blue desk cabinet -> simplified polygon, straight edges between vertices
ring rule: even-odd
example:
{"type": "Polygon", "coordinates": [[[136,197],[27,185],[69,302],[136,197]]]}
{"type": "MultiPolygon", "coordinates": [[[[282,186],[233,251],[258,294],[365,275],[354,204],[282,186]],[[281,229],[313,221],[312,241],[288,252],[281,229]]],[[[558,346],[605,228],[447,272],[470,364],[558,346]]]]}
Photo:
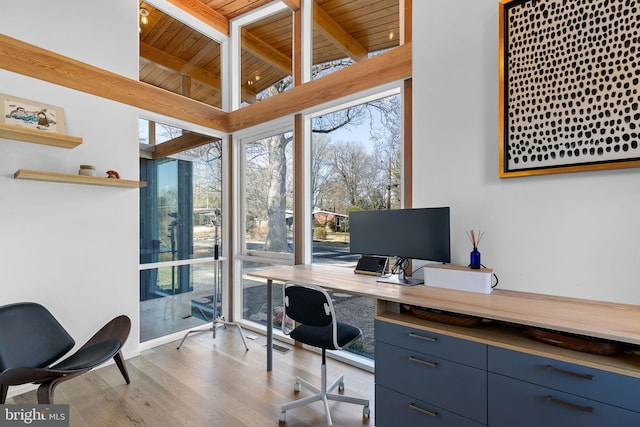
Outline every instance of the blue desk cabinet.
{"type": "Polygon", "coordinates": [[[385,322],[377,321],[375,326],[376,340],[376,392],[382,395],[376,394],[376,427],[405,425],[446,426],[486,425],[487,415],[487,396],[486,345],[410,328],[385,322]],[[398,424],[398,418],[405,420],[423,420],[416,424],[398,424]]]}
{"type": "Polygon", "coordinates": [[[407,349],[416,351],[456,362],[461,364],[470,366],[485,370],[487,365],[487,349],[485,345],[470,341],[451,337],[443,334],[426,331],[418,328],[412,328],[398,325],[388,322],[380,321],[376,321],[375,326],[375,336],[376,342],[383,342],[407,349]]]}
{"type": "Polygon", "coordinates": [[[376,385],[376,406],[381,402],[382,409],[379,412],[376,408],[376,426],[381,427],[387,426],[396,427],[406,427],[404,426],[416,427],[420,426],[427,427],[480,427],[485,425],[443,409],[439,407],[379,385],[376,385]]]}
{"type": "Polygon", "coordinates": [[[546,427],[599,427],[608,426],[625,427],[640,427],[640,384],[640,379],[538,356],[500,348],[489,346],[488,360],[489,408],[489,425],[496,427],[509,426],[536,427],[542,425],[546,427]]]}
{"type": "Polygon", "coordinates": [[[495,427],[640,427],[640,379],[631,369],[626,376],[625,369],[606,370],[617,360],[577,352],[557,351],[555,347],[529,341],[518,333],[518,328],[496,334],[492,327],[465,329],[420,322],[412,322],[410,317],[402,317],[403,323],[399,324],[378,319],[375,325],[376,342],[375,397],[376,427],[423,426],[471,427],[484,425],[495,427]]]}
{"type": "Polygon", "coordinates": [[[632,411],[534,384],[496,374],[489,373],[489,424],[493,427],[607,427],[640,427],[640,413],[632,411]]]}

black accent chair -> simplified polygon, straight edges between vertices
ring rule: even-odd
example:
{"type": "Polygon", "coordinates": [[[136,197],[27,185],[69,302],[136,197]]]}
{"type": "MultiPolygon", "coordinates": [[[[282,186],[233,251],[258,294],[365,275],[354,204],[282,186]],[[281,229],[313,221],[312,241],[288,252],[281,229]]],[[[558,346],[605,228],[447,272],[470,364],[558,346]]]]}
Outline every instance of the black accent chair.
{"type": "Polygon", "coordinates": [[[331,393],[337,386],[340,393],[344,391],[344,383],[342,375],[327,387],[326,349],[339,350],[345,348],[362,335],[362,331],[357,327],[337,321],[334,308],[330,297],[326,291],[319,286],[296,284],[288,282],[283,286],[284,306],[282,329],[284,333],[289,335],[296,341],[322,349],[321,386],[318,388],[300,377],[296,377],[295,392],[299,392],[301,385],[315,393],[314,395],[302,398],[282,405],[280,423],[286,423],[286,411],[317,401],[323,401],[329,426],[333,425],[327,400],[331,400],[363,405],[363,417],[370,417],[369,400],[331,393]],[[297,322],[297,326],[290,330],[290,319],[297,322]]]}
{"type": "Polygon", "coordinates": [[[52,404],[55,387],[60,383],[87,372],[113,357],[127,384],[131,383],[121,351],[130,331],[132,321],[126,316],[122,315],[113,319],[102,328],[88,341],[74,353],[58,363],[54,364],[74,347],[75,341],[47,309],[39,304],[31,302],[20,302],[0,307],[0,404],[4,404],[9,386],[31,383],[40,384],[37,393],[38,404],[52,404]]]}

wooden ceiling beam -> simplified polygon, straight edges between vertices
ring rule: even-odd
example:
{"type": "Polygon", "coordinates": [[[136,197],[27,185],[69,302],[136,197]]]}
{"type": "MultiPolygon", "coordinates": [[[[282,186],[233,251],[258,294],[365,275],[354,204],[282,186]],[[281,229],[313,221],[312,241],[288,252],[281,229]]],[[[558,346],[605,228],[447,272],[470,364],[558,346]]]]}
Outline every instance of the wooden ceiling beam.
{"type": "Polygon", "coordinates": [[[278,118],[299,113],[316,106],[386,84],[411,78],[412,69],[411,42],[400,46],[312,81],[308,82],[272,97],[229,113],[229,132],[233,132],[278,118]]]}
{"type": "Polygon", "coordinates": [[[228,132],[228,113],[211,106],[117,74],[41,48],[7,36],[0,33],[0,67],[10,71],[111,100],[204,126],[224,132],[228,132]]]}
{"type": "Polygon", "coordinates": [[[204,135],[196,133],[189,132],[165,142],[154,146],[154,150],[152,156],[153,159],[158,159],[162,158],[204,145],[219,138],[204,135]]]}
{"type": "Polygon", "coordinates": [[[357,62],[368,58],[368,50],[363,46],[348,32],[336,21],[318,4],[314,1],[313,8],[313,18],[319,30],[326,38],[346,55],[357,62]]]}
{"type": "Polygon", "coordinates": [[[292,71],[292,59],[274,48],[246,30],[242,30],[242,47],[254,55],[283,72],[287,75],[291,75],[292,71]]]}
{"type": "MultiPolygon", "coordinates": [[[[170,70],[190,77],[220,92],[221,82],[214,73],[213,73],[167,53],[148,44],[140,41],[140,56],[151,62],[170,70]]],[[[256,101],[256,93],[243,86],[242,91],[242,100],[251,103],[256,101]]]]}
{"type": "Polygon", "coordinates": [[[215,74],[181,59],[167,53],[148,44],[140,41],[140,56],[156,64],[175,72],[182,74],[187,75],[208,85],[219,91],[221,86],[221,82],[215,74]]]}
{"type": "Polygon", "coordinates": [[[167,0],[172,4],[178,7],[203,22],[209,25],[218,31],[227,36],[230,34],[229,25],[229,20],[224,16],[205,4],[198,0],[167,0]]]}
{"type": "Polygon", "coordinates": [[[299,0],[282,0],[282,2],[294,12],[300,10],[301,6],[301,1],[299,0]]]}

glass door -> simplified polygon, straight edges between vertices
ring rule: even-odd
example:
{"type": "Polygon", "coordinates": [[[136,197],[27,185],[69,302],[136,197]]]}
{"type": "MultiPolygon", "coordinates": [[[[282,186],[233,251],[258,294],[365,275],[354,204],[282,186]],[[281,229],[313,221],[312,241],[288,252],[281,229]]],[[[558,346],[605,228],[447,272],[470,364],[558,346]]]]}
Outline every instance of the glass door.
{"type": "Polygon", "coordinates": [[[222,142],[220,138],[197,134],[166,125],[141,120],[141,129],[150,131],[141,133],[141,141],[155,140],[156,145],[188,138],[191,142],[199,138],[204,144],[169,157],[154,159],[152,155],[142,155],[140,161],[140,179],[147,182],[147,186],[140,189],[140,338],[142,342],[199,326],[211,321],[222,314],[222,296],[218,294],[222,277],[222,268],[217,268],[213,260],[215,243],[222,241],[222,142]]]}

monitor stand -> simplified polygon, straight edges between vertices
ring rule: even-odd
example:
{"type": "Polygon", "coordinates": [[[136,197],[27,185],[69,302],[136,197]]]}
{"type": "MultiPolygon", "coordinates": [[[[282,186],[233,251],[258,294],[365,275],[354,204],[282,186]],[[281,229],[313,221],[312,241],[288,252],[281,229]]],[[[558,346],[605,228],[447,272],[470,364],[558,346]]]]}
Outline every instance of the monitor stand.
{"type": "Polygon", "coordinates": [[[412,286],[425,283],[422,279],[411,278],[406,276],[402,279],[400,279],[400,275],[396,274],[391,274],[387,276],[381,276],[376,282],[395,284],[405,286],[412,286]]]}

